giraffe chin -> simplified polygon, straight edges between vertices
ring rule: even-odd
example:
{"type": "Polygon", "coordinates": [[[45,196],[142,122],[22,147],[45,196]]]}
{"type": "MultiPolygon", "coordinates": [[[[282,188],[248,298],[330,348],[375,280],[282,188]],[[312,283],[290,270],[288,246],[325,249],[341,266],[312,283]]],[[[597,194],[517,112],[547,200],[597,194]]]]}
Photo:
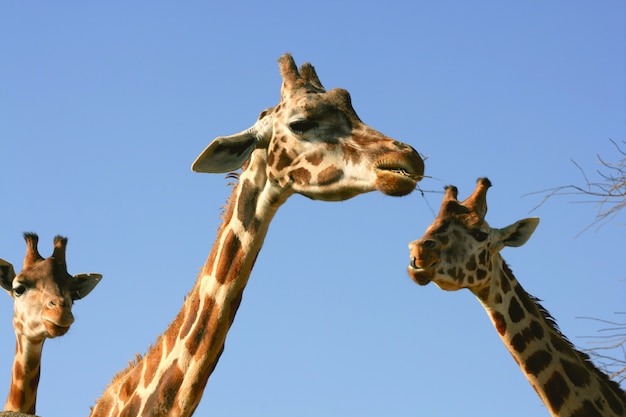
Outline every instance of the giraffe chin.
{"type": "Polygon", "coordinates": [[[44,325],[48,334],[48,338],[53,338],[65,335],[69,330],[70,326],[64,326],[56,324],[49,320],[44,320],[44,325]]]}
{"type": "Polygon", "coordinates": [[[388,170],[379,169],[377,172],[377,176],[375,185],[378,190],[389,196],[404,196],[410,194],[416,188],[417,180],[405,173],[388,170]]]}
{"type": "Polygon", "coordinates": [[[421,286],[425,286],[431,282],[434,276],[435,271],[433,268],[425,269],[420,268],[412,265],[408,266],[408,272],[411,279],[416,283],[421,286]]]}
{"type": "Polygon", "coordinates": [[[410,149],[397,152],[392,152],[384,155],[377,160],[374,165],[376,176],[375,184],[376,188],[385,194],[391,196],[402,196],[410,194],[416,187],[418,182],[423,178],[424,172],[424,162],[420,155],[412,148],[408,147],[410,149]]]}

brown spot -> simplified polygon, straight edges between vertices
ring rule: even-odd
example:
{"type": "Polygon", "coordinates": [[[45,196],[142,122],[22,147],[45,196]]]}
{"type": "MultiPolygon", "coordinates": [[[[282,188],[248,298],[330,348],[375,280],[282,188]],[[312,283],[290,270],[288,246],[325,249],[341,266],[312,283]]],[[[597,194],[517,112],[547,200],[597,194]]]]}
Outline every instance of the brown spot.
{"type": "Polygon", "coordinates": [[[585,400],[580,408],[574,411],[571,415],[571,417],[602,417],[605,415],[599,411],[589,400],[585,400]]]}
{"type": "Polygon", "coordinates": [[[141,398],[136,392],[130,401],[128,401],[119,414],[111,414],[121,417],[125,417],[138,416],[140,408],[142,404],[141,398]]]}
{"type": "Polygon", "coordinates": [[[507,277],[505,272],[501,270],[500,273],[500,287],[502,291],[503,294],[507,294],[510,290],[511,289],[510,282],[509,278],[507,277]]]}
{"type": "Polygon", "coordinates": [[[237,217],[241,222],[245,230],[249,230],[250,225],[255,218],[256,213],[255,212],[258,198],[260,191],[251,181],[247,180],[241,184],[241,188],[240,197],[238,198],[237,211],[237,217]]]}
{"type": "Polygon", "coordinates": [[[619,385],[613,383],[613,381],[609,381],[608,384],[614,384],[613,387],[615,391],[611,391],[610,387],[606,384],[601,384],[600,388],[602,396],[606,401],[613,412],[617,415],[624,415],[624,399],[624,393],[621,389],[619,385]],[[616,394],[617,391],[622,397],[621,401],[616,394]]]}
{"type": "Polygon", "coordinates": [[[292,170],[289,175],[292,180],[296,183],[301,184],[307,184],[310,182],[311,178],[311,174],[309,170],[305,168],[302,167],[292,170]]]}
{"type": "Polygon", "coordinates": [[[40,375],[39,366],[35,372],[34,370],[35,373],[31,379],[28,384],[29,387],[32,392],[36,392],[37,390],[40,379],[40,375]]]}
{"type": "Polygon", "coordinates": [[[231,230],[226,237],[223,245],[222,252],[219,257],[219,260],[216,271],[216,279],[221,285],[233,279],[237,274],[232,271],[239,271],[242,263],[241,242],[237,235],[231,230]]]}
{"type": "Polygon", "coordinates": [[[308,154],[307,154],[305,158],[307,162],[314,166],[318,166],[323,160],[323,152],[319,151],[318,151],[308,154]]]}
{"type": "Polygon", "coordinates": [[[535,339],[539,340],[543,338],[544,336],[544,330],[540,322],[537,321],[533,319],[529,327],[530,332],[533,336],[535,339]]]}
{"type": "Polygon", "coordinates": [[[113,403],[110,395],[106,395],[98,400],[96,405],[94,406],[90,415],[97,416],[121,416],[117,403],[112,410],[113,403]]]}
{"type": "Polygon", "coordinates": [[[277,171],[281,171],[292,163],[292,159],[287,153],[285,150],[282,150],[279,155],[278,158],[275,168],[277,171]]]}
{"type": "Polygon", "coordinates": [[[530,325],[522,330],[522,331],[511,338],[511,344],[515,350],[519,353],[523,353],[527,346],[534,340],[539,340],[543,338],[544,332],[539,322],[533,320],[530,325]]]}
{"type": "Polygon", "coordinates": [[[514,290],[517,296],[522,303],[527,312],[532,313],[530,314],[536,315],[537,307],[535,303],[522,287],[519,284],[515,286],[514,290]]]}
{"type": "Polygon", "coordinates": [[[234,321],[236,312],[237,312],[242,300],[243,295],[244,294],[240,292],[233,298],[230,304],[230,312],[231,314],[229,318],[231,323],[235,322],[234,321]]]}
{"type": "Polygon", "coordinates": [[[178,317],[184,317],[184,324],[180,331],[179,338],[182,339],[186,338],[196,320],[196,317],[199,309],[199,305],[200,301],[196,293],[192,293],[186,301],[184,309],[179,312],[176,320],[178,320],[178,317]]]}
{"type": "Polygon", "coordinates": [[[125,379],[124,384],[120,387],[119,398],[121,402],[127,402],[135,392],[137,388],[139,381],[138,374],[141,368],[134,368],[132,372],[125,379]]]}
{"type": "Polygon", "coordinates": [[[551,363],[552,359],[552,355],[548,352],[543,350],[539,350],[530,355],[526,361],[525,369],[529,373],[536,376],[542,371],[551,363]]]}
{"type": "Polygon", "coordinates": [[[492,319],[496,328],[496,329],[500,335],[504,335],[506,331],[506,322],[503,315],[500,313],[496,311],[495,311],[491,313],[491,315],[492,319]]]}
{"type": "Polygon", "coordinates": [[[523,335],[519,333],[517,334],[511,338],[511,344],[514,350],[519,353],[523,353],[527,346],[527,341],[523,336],[523,335]]]}
{"type": "Polygon", "coordinates": [[[204,300],[202,311],[199,313],[199,317],[191,333],[187,339],[185,345],[190,355],[194,356],[198,355],[203,356],[213,344],[218,336],[217,332],[220,328],[219,323],[219,308],[212,297],[208,296],[204,300]]]}
{"type": "MultiPolygon", "coordinates": [[[[172,324],[166,331],[161,340],[164,346],[164,352],[165,356],[169,355],[174,347],[183,323],[183,315],[179,312],[172,324]]],[[[182,307],[185,309],[185,306],[182,307]]]]}
{"type": "Polygon", "coordinates": [[[143,363],[144,367],[143,384],[146,388],[151,382],[154,377],[162,359],[162,355],[163,343],[157,343],[151,350],[149,355],[145,356],[143,363]]]}
{"type": "Polygon", "coordinates": [[[519,303],[516,298],[511,298],[508,311],[510,319],[515,323],[516,323],[524,319],[525,315],[524,311],[519,303]]]}
{"type": "Polygon", "coordinates": [[[319,172],[317,180],[320,185],[326,185],[334,183],[341,179],[343,176],[343,171],[332,166],[330,166],[319,172]]]}
{"type": "Polygon", "coordinates": [[[476,272],[476,276],[478,280],[480,280],[484,279],[487,275],[487,271],[479,268],[476,272]]]}
{"type": "Polygon", "coordinates": [[[477,267],[476,258],[473,254],[468,262],[467,261],[466,268],[467,270],[472,271],[476,270],[477,267]]]}
{"type": "Polygon", "coordinates": [[[547,397],[551,409],[554,414],[558,414],[566,399],[570,395],[570,390],[564,378],[560,373],[555,371],[544,385],[544,391],[547,397]]]}
{"type": "Polygon", "coordinates": [[[561,364],[565,372],[569,379],[575,386],[579,387],[583,387],[589,384],[591,376],[588,370],[587,370],[579,364],[565,359],[561,359],[561,364]]]}
{"type": "Polygon", "coordinates": [[[26,399],[25,392],[20,389],[17,385],[12,383],[10,387],[9,395],[6,403],[21,404],[25,403],[26,399]]]}
{"type": "Polygon", "coordinates": [[[450,276],[457,281],[461,281],[466,277],[461,269],[462,268],[455,267],[448,269],[448,275],[450,276]]]}
{"type": "Polygon", "coordinates": [[[483,250],[479,255],[479,265],[481,265],[483,266],[487,264],[487,261],[488,255],[486,250],[483,250]]]}
{"type": "Polygon", "coordinates": [[[16,362],[15,364],[14,362],[14,366],[13,370],[14,370],[13,374],[15,379],[20,380],[20,381],[24,379],[25,376],[24,369],[21,363],[20,362],[16,362]]]}
{"type": "Polygon", "coordinates": [[[475,293],[476,295],[479,299],[484,301],[488,300],[490,293],[490,288],[487,286],[485,286],[481,288],[476,292],[475,293]]]}
{"type": "Polygon", "coordinates": [[[562,338],[563,337],[555,333],[550,334],[550,340],[553,347],[557,352],[566,352],[571,350],[572,349],[568,342],[562,338]]]}
{"type": "Polygon", "coordinates": [[[14,321],[14,329],[19,333],[23,333],[24,331],[23,321],[23,317],[20,317],[20,321],[14,321]]]}
{"type": "Polygon", "coordinates": [[[153,415],[158,416],[164,416],[168,415],[173,406],[176,396],[185,376],[178,366],[176,359],[162,375],[157,390],[149,395],[146,399],[144,407],[153,415]]]}

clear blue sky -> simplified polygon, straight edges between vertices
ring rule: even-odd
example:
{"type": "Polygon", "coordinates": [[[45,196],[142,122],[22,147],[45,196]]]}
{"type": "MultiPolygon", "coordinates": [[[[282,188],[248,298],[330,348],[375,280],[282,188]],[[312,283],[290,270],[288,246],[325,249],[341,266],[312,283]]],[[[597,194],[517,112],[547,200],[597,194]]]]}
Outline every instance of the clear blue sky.
{"type": "MultiPolygon", "coordinates": [[[[298,63],[313,62],[324,85],[350,90],[356,111],[368,125],[413,146],[427,157],[424,191],[440,191],[446,183],[458,185],[462,198],[472,191],[477,177],[491,178],[488,221],[497,228],[533,214],[542,218],[540,226],[526,246],[502,252],[520,281],[555,316],[563,332],[579,347],[591,346],[585,338],[604,326],[579,316],[621,320],[614,312],[626,310],[626,234],[624,213],[603,228],[576,235],[594,220],[598,207],[573,196],[552,199],[532,213],[542,197],[526,193],[583,181],[573,159],[594,179],[598,155],[616,162],[617,154],[609,139],[626,140],[626,6],[623,1],[467,2],[463,1],[176,2],[3,2],[0,8],[0,202],[0,256],[21,268],[24,230],[40,233],[40,252],[50,254],[55,233],[69,236],[68,263],[70,272],[101,271],[105,279],[88,298],[75,304],[76,322],[67,336],[46,342],[38,408],[39,416],[85,417],[112,377],[139,353],[144,353],[173,319],[210,251],[229,190],[224,175],[193,174],[189,165],[212,138],[249,128],[261,110],[277,104],[279,96],[278,56],[289,50],[298,63]]],[[[268,234],[221,359],[207,387],[197,416],[232,416],[548,416],[546,410],[505,349],[478,301],[466,290],[448,294],[434,286],[418,287],[407,277],[408,242],[421,236],[438,208],[442,194],[417,192],[398,200],[375,192],[341,203],[322,203],[295,196],[279,210],[268,234]]],[[[0,403],[5,402],[14,344],[11,299],[0,299],[0,403]]]]}

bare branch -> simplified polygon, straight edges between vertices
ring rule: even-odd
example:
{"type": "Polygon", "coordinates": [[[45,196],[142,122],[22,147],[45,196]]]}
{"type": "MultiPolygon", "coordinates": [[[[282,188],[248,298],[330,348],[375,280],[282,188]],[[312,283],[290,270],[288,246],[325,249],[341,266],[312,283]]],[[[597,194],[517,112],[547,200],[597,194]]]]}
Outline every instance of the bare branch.
{"type": "MultiPolygon", "coordinates": [[[[556,196],[573,195],[595,197],[593,199],[584,203],[592,203],[598,205],[598,212],[594,221],[582,230],[579,235],[593,226],[598,225],[599,228],[611,221],[618,215],[620,211],[626,207],[626,153],[615,140],[609,139],[615,146],[618,153],[622,157],[616,163],[608,162],[598,155],[596,156],[604,171],[597,169],[596,174],[600,177],[601,181],[591,181],[583,169],[579,164],[572,160],[572,162],[578,169],[584,180],[584,186],[574,185],[559,186],[527,194],[525,195],[543,194],[544,196],[541,202],[531,210],[531,212],[537,209],[544,204],[549,199],[556,196]]],[[[622,145],[626,147],[626,141],[622,141],[622,145]]]]}
{"type": "MultiPolygon", "coordinates": [[[[609,377],[620,384],[626,381],[626,323],[615,322],[608,320],[589,317],[579,317],[577,318],[591,320],[610,325],[611,327],[599,329],[598,332],[609,332],[609,334],[598,336],[598,335],[581,337],[587,339],[595,339],[592,343],[597,346],[582,350],[590,356],[609,377]]],[[[615,314],[626,314],[625,312],[619,312],[615,314]]]]}

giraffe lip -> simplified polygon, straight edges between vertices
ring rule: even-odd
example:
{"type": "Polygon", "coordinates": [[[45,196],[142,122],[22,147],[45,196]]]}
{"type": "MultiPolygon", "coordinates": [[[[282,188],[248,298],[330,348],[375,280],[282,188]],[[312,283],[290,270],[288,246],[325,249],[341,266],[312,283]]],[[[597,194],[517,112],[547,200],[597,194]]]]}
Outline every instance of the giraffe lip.
{"type": "Polygon", "coordinates": [[[422,178],[421,171],[409,161],[391,161],[384,159],[374,165],[376,173],[376,188],[387,195],[394,196],[403,196],[409,194],[415,190],[418,181],[422,178]]]}
{"type": "Polygon", "coordinates": [[[379,163],[375,168],[379,170],[388,172],[411,179],[416,182],[420,181],[424,175],[415,173],[413,169],[407,165],[379,163]]]}
{"type": "Polygon", "coordinates": [[[411,279],[419,285],[423,286],[428,284],[431,282],[435,272],[434,266],[427,267],[425,268],[418,265],[415,258],[413,256],[408,267],[408,272],[411,279]]]}
{"type": "Polygon", "coordinates": [[[61,336],[67,333],[70,327],[71,323],[67,325],[64,325],[58,324],[50,320],[44,320],[44,324],[51,338],[52,337],[56,337],[61,336]]]}

